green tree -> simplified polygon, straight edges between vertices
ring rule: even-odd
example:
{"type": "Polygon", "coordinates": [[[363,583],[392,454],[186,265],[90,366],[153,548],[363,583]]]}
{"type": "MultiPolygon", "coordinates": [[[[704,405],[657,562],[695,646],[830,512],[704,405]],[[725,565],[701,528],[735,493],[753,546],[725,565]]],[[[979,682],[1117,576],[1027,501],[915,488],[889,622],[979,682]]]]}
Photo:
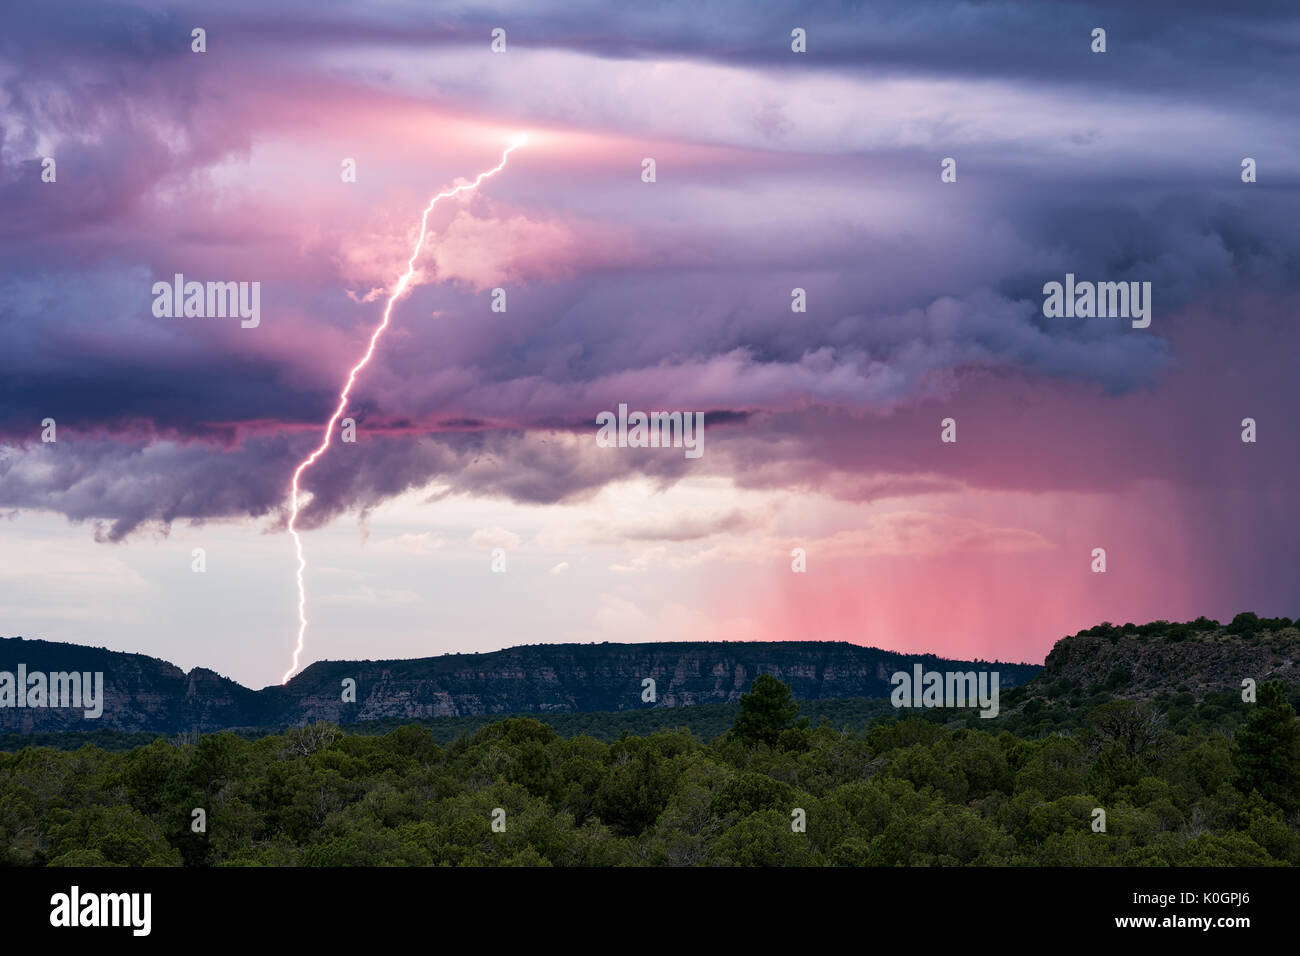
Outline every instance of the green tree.
{"type": "Polygon", "coordinates": [[[180,854],[169,845],[160,829],[148,818],[128,806],[94,806],[80,809],[49,829],[49,847],[50,866],[98,866],[103,865],[138,866],[178,866],[181,862],[180,854]]]}
{"type": "Polygon", "coordinates": [[[808,834],[792,831],[790,814],[784,810],[771,809],[746,817],[720,835],[711,848],[710,864],[717,866],[766,867],[819,865],[822,861],[813,847],[808,834]]]}
{"type": "Polygon", "coordinates": [[[593,803],[594,812],[619,835],[636,836],[654,823],[667,805],[673,793],[675,782],[661,755],[644,741],[637,738],[623,738],[611,747],[609,769],[597,791],[593,803]]]}
{"type": "Polygon", "coordinates": [[[1246,722],[1237,732],[1234,761],[1237,771],[1236,785],[1245,795],[1254,790],[1288,814],[1300,808],[1300,722],[1286,695],[1286,685],[1279,681],[1260,684],[1257,702],[1246,722]]]}
{"type": "Polygon", "coordinates": [[[1120,752],[1143,763],[1158,759],[1167,751],[1170,742],[1163,715],[1149,706],[1132,701],[1122,699],[1109,701],[1090,712],[1085,720],[1091,732],[1086,735],[1098,750],[1105,750],[1107,744],[1115,744],[1120,752]]]}
{"type": "Polygon", "coordinates": [[[740,696],[739,711],[731,731],[736,737],[750,743],[764,742],[771,746],[775,744],[781,732],[792,724],[799,710],[798,704],[793,700],[790,686],[771,675],[765,673],[759,675],[754,681],[749,692],[740,696]]]}

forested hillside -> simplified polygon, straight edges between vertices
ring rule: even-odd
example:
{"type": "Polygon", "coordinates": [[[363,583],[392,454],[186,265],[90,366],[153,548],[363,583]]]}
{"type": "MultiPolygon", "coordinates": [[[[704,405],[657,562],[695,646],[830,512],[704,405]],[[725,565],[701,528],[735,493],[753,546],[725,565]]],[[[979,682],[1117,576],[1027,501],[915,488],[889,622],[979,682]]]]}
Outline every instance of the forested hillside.
{"type": "Polygon", "coordinates": [[[584,735],[565,739],[537,719],[513,718],[491,724],[443,748],[426,727],[403,726],[381,735],[351,734],[321,723],[250,741],[228,733],[159,740],[127,752],[33,748],[0,756],[0,847],[10,865],[641,865],[1023,865],[1263,865],[1300,863],[1300,724],[1284,683],[1262,684],[1257,703],[1215,704],[1215,714],[1237,729],[1229,734],[1192,713],[1174,732],[1157,704],[1112,699],[1081,714],[1076,731],[1030,739],[1005,731],[944,724],[959,715],[930,712],[924,718],[881,716],[865,733],[804,724],[784,684],[762,677],[738,707],[734,728],[708,744],[687,731],[666,731],[604,743],[584,735]],[[1105,832],[1094,829],[1103,810],[1105,832]]]}

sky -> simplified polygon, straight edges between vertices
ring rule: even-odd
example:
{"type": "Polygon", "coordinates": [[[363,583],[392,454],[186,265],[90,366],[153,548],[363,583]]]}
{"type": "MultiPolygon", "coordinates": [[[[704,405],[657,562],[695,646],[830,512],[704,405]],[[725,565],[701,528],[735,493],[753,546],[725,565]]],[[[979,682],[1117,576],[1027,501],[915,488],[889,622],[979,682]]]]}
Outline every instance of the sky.
{"type": "Polygon", "coordinates": [[[307,632],[302,660],[404,658],[566,641],[833,640],[954,657],[1040,662],[1058,638],[1098,623],[1300,613],[1297,305],[1300,301],[1300,12],[1293,4],[1125,3],[468,3],[14,3],[0,47],[0,634],[105,646],[214,669],[256,688],[280,681],[299,626],[288,483],[314,448],[410,257],[430,198],[508,160],[490,180],[435,205],[413,277],[347,403],[358,441],[338,436],[302,479],[307,632]],[[704,451],[598,446],[596,417],[618,409],[704,412],[704,451]],[[1151,283],[1151,323],[1044,315],[1044,283],[1077,280],[1151,283]],[[260,321],[155,315],[153,285],[181,273],[190,281],[260,282],[260,321]]]}

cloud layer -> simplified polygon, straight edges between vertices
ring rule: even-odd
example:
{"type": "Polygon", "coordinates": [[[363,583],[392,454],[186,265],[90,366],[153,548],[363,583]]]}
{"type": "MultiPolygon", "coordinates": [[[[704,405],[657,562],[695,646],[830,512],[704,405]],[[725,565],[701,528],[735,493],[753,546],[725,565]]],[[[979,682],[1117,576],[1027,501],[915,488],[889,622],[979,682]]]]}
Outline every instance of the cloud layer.
{"type": "MultiPolygon", "coordinates": [[[[416,283],[352,396],[359,443],[334,446],[307,475],[306,527],[369,511],[407,492],[575,507],[614,484],[646,477],[662,489],[691,476],[774,493],[861,502],[907,498],[918,530],[899,517],[806,535],[843,560],[914,551],[932,556],[982,547],[1009,552],[1060,545],[1019,524],[923,510],[953,494],[1120,495],[1158,482],[1196,528],[1254,568],[1238,600],[1278,614],[1297,599],[1295,548],[1267,541],[1270,531],[1300,516],[1285,490],[1300,480],[1293,374],[1300,281],[1300,130],[1292,120],[1300,26],[1293,4],[1264,3],[1225,16],[1218,4],[871,4],[564,5],[516,2],[433,13],[427,4],[265,6],[239,0],[214,11],[143,3],[17,3],[0,44],[0,509],[54,511],[115,542],[189,521],[250,520],[266,530],[282,529],[290,472],[312,446],[402,269],[427,197],[492,165],[520,130],[531,138],[479,192],[437,207],[416,283]],[[595,448],[594,416],[623,402],[632,408],[706,411],[705,458],[595,448]],[[1069,274],[1092,280],[1152,282],[1153,324],[1141,331],[1118,319],[1044,319],[1041,286],[1069,274]],[[152,316],[151,284],[179,273],[198,281],[260,281],[262,324],[152,316]],[[957,419],[958,444],[939,443],[939,421],[957,419]],[[791,28],[808,30],[808,54],[790,53],[791,28]],[[1259,421],[1258,444],[1238,440],[1243,417],[1259,421]],[[1090,53],[1090,30],[1107,29],[1108,53],[1090,53]],[[490,53],[489,32],[506,28],[508,52],[490,53]],[[207,53],[190,52],[191,28],[207,30],[207,53]],[[1258,183],[1240,181],[1242,158],[1257,160],[1258,183]],[[58,421],[57,444],[38,441],[45,418],[58,421]],[[957,159],[957,183],[939,181],[944,157],[957,159]],[[43,158],[56,159],[57,182],[42,182],[43,158]],[[656,160],[656,182],[641,181],[643,158],[656,160]],[[793,289],[805,290],[807,312],[791,312],[793,289]],[[490,309],[496,287],[509,295],[505,313],[490,309]],[[339,176],[344,159],[356,161],[357,182],[339,176]]],[[[759,517],[719,508],[703,518],[603,530],[625,542],[711,539],[714,558],[790,543],[759,517]]],[[[1162,529],[1134,514],[1148,538],[1162,529]]],[[[1171,606],[1190,594],[1170,583],[1171,606]]]]}

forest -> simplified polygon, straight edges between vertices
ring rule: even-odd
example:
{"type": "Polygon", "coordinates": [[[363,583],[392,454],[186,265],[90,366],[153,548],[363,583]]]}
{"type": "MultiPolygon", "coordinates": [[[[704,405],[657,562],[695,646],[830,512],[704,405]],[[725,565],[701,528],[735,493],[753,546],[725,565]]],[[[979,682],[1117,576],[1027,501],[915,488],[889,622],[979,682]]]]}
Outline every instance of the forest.
{"type": "MultiPolygon", "coordinates": [[[[706,715],[713,732],[662,727],[603,741],[573,725],[568,736],[532,717],[491,720],[442,744],[428,726],[409,724],[358,732],[320,723],[262,735],[223,733],[161,737],[129,749],[28,747],[0,755],[0,863],[10,866],[622,866],[890,866],[975,865],[1267,866],[1300,864],[1300,727],[1291,684],[1263,683],[1253,704],[1227,692],[1197,702],[1174,693],[1146,702],[1110,697],[1104,688],[1063,688],[1060,702],[1019,707],[991,729],[974,714],[896,712],[875,702],[842,702],[839,726],[823,707],[815,725],[779,680],[761,674],[736,706],[706,715]]],[[[1014,706],[1025,692],[1018,687],[1005,697],[1014,706]]]]}

